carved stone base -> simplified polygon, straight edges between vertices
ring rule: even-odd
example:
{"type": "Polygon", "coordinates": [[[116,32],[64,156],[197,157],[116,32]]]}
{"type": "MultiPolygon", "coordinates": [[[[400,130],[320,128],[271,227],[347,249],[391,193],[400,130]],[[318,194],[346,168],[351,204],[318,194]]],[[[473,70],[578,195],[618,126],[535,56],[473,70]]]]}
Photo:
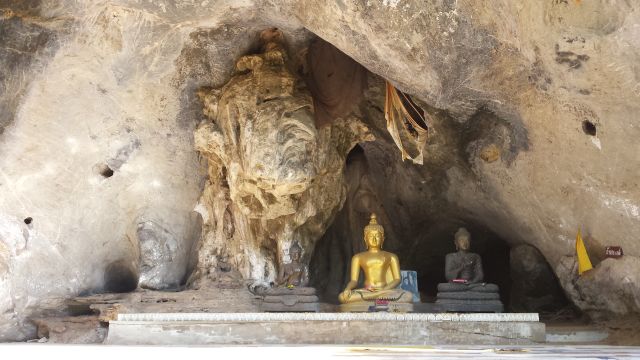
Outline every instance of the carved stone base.
{"type": "Polygon", "coordinates": [[[504,311],[504,306],[500,300],[466,300],[444,299],[438,299],[435,304],[435,310],[442,312],[491,312],[500,313],[504,311]]]}
{"type": "Polygon", "coordinates": [[[315,293],[315,288],[305,287],[301,287],[297,288],[273,288],[266,291],[261,307],[262,312],[319,312],[319,300],[315,293]]]}
{"type": "Polygon", "coordinates": [[[466,292],[470,291],[477,292],[499,293],[499,288],[497,285],[489,283],[466,284],[452,283],[439,283],[437,289],[438,289],[438,293],[443,292],[466,292]]]}
{"type": "Polygon", "coordinates": [[[500,299],[498,286],[494,284],[483,283],[473,284],[441,283],[438,287],[437,299],[435,305],[435,310],[442,312],[494,312],[498,313],[503,312],[504,307],[500,299]]]}
{"type": "Polygon", "coordinates": [[[471,291],[466,292],[439,292],[437,295],[437,299],[440,300],[450,299],[453,300],[500,300],[499,293],[479,292],[471,291]]]}
{"type": "Polygon", "coordinates": [[[378,305],[374,302],[361,302],[357,303],[352,303],[342,304],[338,307],[340,312],[380,312],[384,311],[389,312],[400,312],[402,313],[413,312],[414,308],[412,303],[394,303],[392,302],[386,305],[378,305]]]}
{"type": "Polygon", "coordinates": [[[297,303],[293,305],[285,305],[281,303],[270,303],[264,302],[261,307],[262,312],[319,312],[320,310],[318,302],[310,303],[297,303]]]}

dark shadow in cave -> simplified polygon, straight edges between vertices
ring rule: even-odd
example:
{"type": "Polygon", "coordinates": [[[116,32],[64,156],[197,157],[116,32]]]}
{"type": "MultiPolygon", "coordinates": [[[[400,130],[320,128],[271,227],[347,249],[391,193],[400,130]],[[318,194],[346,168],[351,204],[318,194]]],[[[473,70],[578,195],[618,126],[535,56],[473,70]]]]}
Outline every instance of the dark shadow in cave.
{"type": "Polygon", "coordinates": [[[201,246],[202,237],[203,219],[201,214],[195,211],[190,212],[191,233],[184,239],[190,241],[190,249],[188,253],[187,266],[183,279],[181,280],[179,288],[181,289],[188,285],[196,271],[198,260],[198,253],[201,246]]]}
{"type": "Polygon", "coordinates": [[[322,301],[337,304],[337,296],[347,283],[351,257],[356,253],[365,250],[363,242],[363,228],[366,224],[370,212],[377,212],[380,222],[385,228],[385,249],[398,254],[402,270],[415,270],[418,275],[418,282],[422,302],[434,302],[437,294],[437,283],[445,282],[444,273],[445,254],[455,252],[454,235],[459,227],[465,227],[471,234],[471,250],[482,257],[485,282],[497,284],[500,288],[501,299],[507,311],[532,311],[543,301],[548,311],[557,311],[567,306],[567,301],[562,294],[558,295],[559,284],[542,255],[533,261],[535,268],[548,267],[547,276],[535,278],[532,285],[526,285],[526,297],[519,296],[514,304],[512,300],[512,289],[515,280],[520,287],[529,281],[518,275],[513,280],[511,257],[513,240],[503,238],[478,220],[470,218],[469,214],[455,205],[444,201],[434,201],[425,206],[426,196],[422,191],[429,191],[428,184],[417,186],[411,182],[421,183],[423,178],[414,173],[408,176],[400,171],[393,173],[395,177],[406,176],[405,181],[395,182],[387,180],[377,182],[385,189],[377,188],[374,179],[380,180],[380,174],[370,162],[370,157],[378,155],[369,152],[370,146],[355,146],[346,159],[345,178],[348,190],[345,203],[324,235],[317,243],[311,258],[310,268],[311,284],[317,289],[322,301]],[[407,187],[416,195],[412,198],[401,194],[407,187]],[[530,292],[535,287],[536,293],[530,292]]]}
{"type": "Polygon", "coordinates": [[[316,287],[322,300],[329,303],[337,303],[337,295],[344,287],[348,279],[348,274],[351,256],[356,253],[365,250],[362,238],[362,231],[368,219],[366,211],[371,208],[376,208],[380,206],[370,192],[370,185],[367,180],[363,178],[367,173],[367,165],[363,149],[357,145],[347,156],[346,161],[345,177],[347,184],[347,200],[336,216],[333,223],[317,243],[311,256],[310,269],[310,282],[312,286],[316,287]]]}
{"type": "Polygon", "coordinates": [[[430,230],[424,229],[425,236],[418,241],[407,254],[404,254],[403,269],[417,271],[419,288],[423,302],[434,302],[437,294],[437,287],[438,283],[446,282],[444,272],[446,254],[456,251],[453,240],[455,232],[461,227],[465,227],[471,234],[471,251],[481,255],[485,282],[497,284],[500,288],[500,296],[504,304],[508,304],[511,290],[511,281],[509,267],[509,245],[503,239],[480,224],[454,218],[450,220],[441,222],[439,226],[430,230]]]}
{"type": "Polygon", "coordinates": [[[137,271],[132,265],[130,261],[122,260],[118,260],[113,262],[112,262],[105,268],[104,277],[104,291],[108,293],[123,293],[133,291],[138,287],[139,275],[137,271]]]}
{"type": "MultiPolygon", "coordinates": [[[[509,254],[511,249],[506,242],[497,235],[480,225],[462,221],[452,221],[425,232],[425,236],[421,238],[410,247],[400,245],[397,250],[386,247],[391,251],[396,253],[399,257],[402,270],[412,270],[417,272],[419,288],[422,302],[435,302],[438,283],[445,282],[444,271],[444,263],[445,255],[456,251],[453,242],[453,235],[460,225],[466,227],[472,234],[471,251],[478,253],[482,258],[485,277],[485,282],[494,283],[500,287],[501,298],[504,304],[509,304],[510,300],[511,284],[509,254]]],[[[343,289],[347,281],[351,258],[355,253],[366,250],[360,246],[361,238],[356,237],[362,233],[362,228],[357,229],[345,228],[350,223],[349,218],[362,217],[363,227],[366,221],[366,212],[348,214],[343,209],[337,216],[335,221],[316,246],[311,265],[311,281],[326,302],[335,303],[339,292],[343,289]]],[[[395,227],[393,221],[389,224],[385,224],[386,242],[402,242],[402,240],[390,238],[388,229],[395,227]]],[[[344,208],[350,208],[347,203],[344,208]]]]}

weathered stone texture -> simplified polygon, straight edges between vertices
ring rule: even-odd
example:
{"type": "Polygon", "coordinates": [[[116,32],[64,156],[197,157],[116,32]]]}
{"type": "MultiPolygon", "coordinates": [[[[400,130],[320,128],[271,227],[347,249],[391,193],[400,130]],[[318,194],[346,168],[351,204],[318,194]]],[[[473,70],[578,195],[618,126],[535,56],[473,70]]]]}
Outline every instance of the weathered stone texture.
{"type": "Polygon", "coordinates": [[[624,256],[619,259],[607,258],[596,267],[580,276],[577,275],[577,263],[575,257],[566,256],[562,258],[556,269],[562,285],[568,296],[576,306],[597,319],[610,319],[614,317],[638,312],[640,305],[640,290],[638,283],[640,276],[640,258],[633,256],[624,256]]]}
{"type": "Polygon", "coordinates": [[[513,282],[511,291],[510,306],[511,311],[528,312],[547,312],[558,311],[567,305],[567,301],[562,289],[553,271],[543,256],[535,247],[523,244],[511,248],[510,255],[510,275],[513,282]]]}
{"type": "MultiPolygon", "coordinates": [[[[428,239],[441,238],[443,229],[455,225],[447,222],[482,225],[512,245],[526,243],[537,246],[554,269],[562,256],[574,253],[575,233],[582,226],[595,265],[601,260],[604,245],[621,245],[629,255],[636,256],[640,250],[636,235],[640,229],[640,196],[637,177],[633,172],[639,161],[636,139],[640,133],[632,118],[639,113],[638,70],[638,5],[629,3],[562,1],[537,2],[490,1],[441,1],[429,2],[398,1],[339,4],[329,3],[311,9],[300,3],[293,10],[310,29],[377,73],[433,106],[446,110],[451,119],[436,116],[427,152],[433,155],[421,171],[398,165],[388,172],[379,167],[371,172],[384,180],[377,190],[392,188],[401,205],[393,205],[392,199],[384,199],[385,210],[395,215],[391,225],[406,234],[398,243],[409,241],[407,254],[424,254],[419,261],[409,260],[411,267],[429,257],[426,249],[438,249],[428,239]],[[488,162],[481,154],[494,143],[500,159],[488,162]],[[438,224],[436,211],[450,215],[450,220],[438,224]],[[583,130],[588,123],[594,124],[596,132],[583,130]],[[486,132],[486,121],[495,128],[486,132]]],[[[393,152],[377,142],[364,146],[369,166],[394,164],[381,153],[393,152]]]]}
{"type": "MultiPolygon", "coordinates": [[[[597,272],[609,268],[610,259],[601,263],[604,245],[621,245],[630,260],[640,256],[640,195],[638,181],[640,127],[634,122],[640,112],[640,54],[640,6],[636,2],[580,1],[375,0],[346,2],[264,1],[119,0],[92,2],[44,1],[0,1],[0,128],[0,232],[0,339],[22,339],[36,335],[24,318],[36,309],[57,305],[56,298],[105,289],[106,267],[117,262],[133,268],[128,280],[154,273],[150,288],[172,286],[194,266],[195,250],[201,248],[200,265],[213,269],[218,248],[226,248],[235,258],[232,262],[248,279],[270,280],[275,255],[296,236],[309,251],[340,207],[341,197],[354,197],[350,209],[362,213],[383,206],[382,220],[388,221],[390,249],[407,255],[405,263],[412,268],[439,269],[439,254],[446,254],[451,228],[471,223],[481,238],[498,237],[510,245],[529,243],[541,251],[574,301],[583,301],[568,289],[573,273],[559,270],[562,257],[573,254],[576,230],[581,226],[597,272]],[[341,165],[355,137],[342,139],[354,121],[338,121],[334,127],[316,132],[301,113],[294,113],[298,129],[311,129],[290,134],[307,140],[306,158],[281,164],[250,133],[274,140],[277,125],[258,120],[254,129],[244,117],[234,120],[248,147],[207,153],[208,165],[200,161],[193,138],[196,125],[204,117],[195,91],[202,86],[220,86],[228,82],[236,58],[254,52],[258,32],[269,26],[281,27],[288,38],[292,62],[313,32],[422,102],[435,114],[424,167],[399,162],[399,155],[384,131],[379,83],[373,85],[358,114],[379,140],[362,145],[368,169],[369,192],[381,194],[360,207],[355,193],[347,196],[341,165]],[[178,244],[156,253],[156,246],[141,247],[138,225],[156,223],[158,232],[146,238],[154,244],[178,244]],[[201,245],[195,244],[202,221],[205,234],[201,245]],[[193,213],[201,197],[201,218],[193,213]]],[[[623,267],[615,278],[593,277],[593,288],[607,288],[624,299],[632,299],[639,286],[626,283],[623,267]]],[[[589,301],[592,311],[639,311],[636,301],[589,301]]],[[[231,140],[229,134],[212,128],[198,132],[208,145],[231,140]]],[[[332,250],[347,258],[360,239],[354,236],[332,250]]],[[[340,220],[358,235],[356,216],[340,220]]],[[[351,233],[330,229],[336,243],[351,233]]],[[[246,112],[261,110],[255,105],[246,112]]]]}
{"type": "Polygon", "coordinates": [[[343,165],[346,154],[356,143],[372,139],[367,128],[355,117],[338,120],[334,126],[317,130],[314,125],[311,97],[308,92],[286,68],[287,55],[284,50],[272,50],[259,55],[244,56],[238,60],[236,67],[239,72],[220,90],[204,90],[200,93],[206,106],[205,113],[212,119],[200,125],[195,134],[196,148],[209,160],[209,177],[201,203],[205,211],[205,231],[200,250],[198,270],[215,278],[214,270],[216,258],[226,253],[232,255],[232,262],[245,278],[253,280],[253,285],[266,284],[275,280],[277,263],[289,260],[278,257],[296,240],[307,250],[305,254],[307,262],[316,241],[325,230],[344,201],[343,165]]]}
{"type": "Polygon", "coordinates": [[[77,317],[54,317],[34,319],[34,323],[38,326],[37,335],[39,339],[46,338],[48,343],[56,343],[93,344],[102,343],[106,337],[108,330],[108,324],[101,324],[97,316],[79,316],[77,317]]]}
{"type": "MultiPolygon", "coordinates": [[[[57,42],[55,54],[42,69],[35,68],[25,94],[17,103],[12,101],[14,93],[3,93],[0,97],[9,108],[0,112],[16,114],[3,134],[0,144],[2,176],[0,188],[0,212],[5,235],[1,241],[8,254],[2,267],[10,271],[2,275],[3,304],[0,319],[0,339],[17,339],[33,336],[33,328],[24,322],[25,333],[16,333],[16,329],[32,311],[46,307],[46,299],[103,290],[113,276],[136,284],[141,248],[136,234],[138,223],[153,222],[170,232],[180,241],[182,248],[190,250],[197,221],[193,219],[192,211],[198,199],[204,174],[192,150],[194,125],[184,127],[179,120],[179,90],[169,84],[174,71],[173,59],[178,56],[181,46],[176,46],[183,34],[140,12],[110,6],[91,10],[91,16],[84,18],[83,9],[66,8],[79,17],[72,33],[57,42]],[[108,271],[123,268],[109,265],[120,261],[133,266],[134,272],[108,271]],[[156,36],[164,36],[165,42],[156,43],[156,36]],[[22,219],[32,218],[27,226],[22,219]]],[[[32,69],[26,62],[8,72],[3,84],[13,84],[32,69]]],[[[185,276],[188,250],[175,255],[172,277],[185,276]]],[[[36,17],[33,21],[49,24],[58,20],[36,17]]]]}

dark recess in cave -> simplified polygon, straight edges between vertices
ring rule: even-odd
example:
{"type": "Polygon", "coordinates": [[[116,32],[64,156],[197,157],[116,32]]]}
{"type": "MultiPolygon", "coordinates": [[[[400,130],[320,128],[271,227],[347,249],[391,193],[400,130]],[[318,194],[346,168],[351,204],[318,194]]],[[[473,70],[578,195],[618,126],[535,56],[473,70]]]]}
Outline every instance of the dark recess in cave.
{"type": "Polygon", "coordinates": [[[94,166],[94,172],[104,178],[109,178],[113,176],[114,175],[114,171],[109,165],[105,163],[101,163],[94,166]]]}
{"type": "Polygon", "coordinates": [[[137,288],[139,280],[139,275],[130,264],[130,262],[123,260],[118,260],[109,264],[106,268],[104,274],[104,291],[110,293],[122,293],[134,291],[137,288]]]}
{"type": "Polygon", "coordinates": [[[588,120],[584,120],[582,123],[582,129],[584,133],[590,136],[596,136],[597,132],[597,129],[595,124],[588,120]]]}
{"type": "MultiPolygon", "coordinates": [[[[454,234],[460,226],[465,226],[472,236],[471,251],[481,255],[485,278],[484,282],[497,284],[500,289],[500,296],[506,311],[523,312],[540,312],[544,317],[555,316],[561,313],[571,317],[579,316],[579,312],[574,309],[564,295],[557,279],[542,256],[538,260],[537,269],[548,268],[544,273],[538,270],[531,274],[512,273],[512,265],[510,257],[512,249],[508,243],[499,236],[480,224],[459,219],[452,219],[446,223],[442,222],[430,229],[415,228],[415,233],[423,232],[425,236],[417,240],[389,237],[385,238],[385,249],[396,253],[399,257],[402,270],[413,270],[418,272],[418,285],[423,303],[433,303],[436,299],[438,283],[445,282],[444,273],[444,263],[445,255],[456,251],[453,241],[454,234]],[[513,290],[517,296],[512,299],[513,290]]],[[[343,290],[348,280],[351,257],[357,252],[365,250],[361,243],[362,228],[352,228],[350,224],[360,221],[364,224],[366,220],[366,213],[354,211],[349,214],[345,209],[354,209],[345,203],[345,208],[337,215],[335,221],[316,245],[310,266],[311,284],[317,288],[323,302],[337,303],[337,294],[343,290]]],[[[386,236],[396,232],[392,230],[398,224],[392,219],[391,223],[384,223],[386,236]]],[[[361,282],[363,278],[362,271],[360,277],[361,282]]]]}
{"type": "Polygon", "coordinates": [[[107,166],[101,171],[101,175],[106,178],[113,176],[114,172],[112,169],[107,166]]]}
{"type": "MultiPolygon", "coordinates": [[[[529,311],[534,307],[543,311],[557,311],[567,306],[566,298],[556,292],[560,287],[550,268],[546,277],[512,277],[511,243],[490,229],[491,224],[483,223],[455,205],[441,199],[434,199],[432,194],[444,191],[433,188],[434,182],[424,184],[422,175],[415,172],[404,172],[402,163],[398,168],[391,167],[391,177],[382,176],[377,166],[388,166],[393,159],[380,159],[374,142],[355,147],[346,158],[345,177],[348,189],[346,202],[324,235],[317,243],[311,258],[310,268],[311,284],[316,287],[323,301],[337,304],[337,294],[343,290],[348,280],[351,257],[356,253],[365,250],[362,232],[370,212],[378,213],[380,222],[385,228],[385,250],[396,253],[399,257],[402,270],[417,270],[422,303],[434,302],[437,294],[437,283],[445,282],[444,273],[445,254],[455,252],[454,235],[459,227],[465,227],[471,234],[471,250],[481,256],[486,282],[497,284],[500,288],[500,295],[506,311],[529,311]],[[512,288],[518,282],[518,297],[512,300],[512,288]]],[[[536,266],[541,267],[548,266],[541,254],[536,266]]],[[[428,175],[438,176],[437,169],[431,168],[428,175]]]]}
{"type": "MultiPolygon", "coordinates": [[[[429,231],[427,236],[408,246],[410,244],[390,244],[411,240],[409,239],[395,239],[387,237],[385,241],[385,248],[396,253],[399,257],[402,270],[412,270],[417,271],[419,288],[422,302],[434,302],[437,292],[437,283],[445,282],[444,273],[444,260],[446,253],[455,252],[453,236],[459,225],[463,225],[472,233],[472,251],[478,253],[482,258],[485,277],[485,282],[494,283],[500,286],[502,303],[509,304],[510,299],[511,283],[509,268],[509,255],[510,249],[506,242],[493,233],[476,224],[455,221],[442,227],[440,232],[429,231]]],[[[348,274],[350,267],[350,260],[356,251],[349,251],[348,247],[340,246],[336,248],[338,244],[349,239],[352,232],[359,233],[363,229],[349,230],[340,227],[345,223],[339,220],[336,224],[332,225],[316,247],[311,273],[313,283],[319,288],[319,292],[324,295],[324,301],[335,303],[337,298],[337,291],[341,291],[348,280],[348,274]],[[322,257],[329,256],[329,259],[316,259],[316,254],[322,257]],[[333,246],[333,249],[327,249],[326,246],[333,246]],[[331,266],[326,266],[323,262],[327,262],[331,266]]],[[[393,223],[383,225],[388,228],[394,227],[393,223]]]]}
{"type": "Polygon", "coordinates": [[[510,300],[511,282],[509,267],[509,255],[510,249],[507,243],[497,235],[479,224],[454,218],[448,223],[444,223],[439,227],[439,231],[424,231],[428,235],[420,239],[413,247],[413,251],[405,255],[403,269],[417,271],[419,288],[423,302],[435,301],[438,283],[446,282],[444,275],[445,255],[456,251],[453,240],[455,232],[461,227],[465,227],[471,234],[471,251],[481,256],[484,273],[484,282],[497,284],[500,288],[500,296],[504,304],[508,304],[510,300]]]}
{"type": "MultiPolygon", "coordinates": [[[[496,283],[500,287],[503,302],[508,305],[511,286],[511,279],[509,273],[509,247],[505,241],[481,224],[465,220],[465,215],[452,205],[448,208],[441,208],[436,211],[415,205],[424,201],[421,192],[415,192],[414,203],[403,202],[398,193],[404,189],[394,189],[392,185],[384,189],[377,189],[371,177],[368,160],[367,149],[357,145],[347,156],[345,173],[348,189],[347,200],[333,223],[316,245],[310,266],[312,283],[317,287],[324,301],[336,303],[337,293],[343,289],[347,281],[351,257],[356,253],[365,250],[362,240],[362,232],[370,212],[377,212],[381,223],[385,228],[385,249],[398,254],[402,270],[417,270],[419,287],[423,302],[435,301],[437,284],[444,281],[444,259],[446,254],[456,251],[452,236],[459,227],[465,226],[472,234],[472,250],[482,256],[486,282],[496,283]]],[[[382,181],[381,186],[387,185],[382,181]]]]}

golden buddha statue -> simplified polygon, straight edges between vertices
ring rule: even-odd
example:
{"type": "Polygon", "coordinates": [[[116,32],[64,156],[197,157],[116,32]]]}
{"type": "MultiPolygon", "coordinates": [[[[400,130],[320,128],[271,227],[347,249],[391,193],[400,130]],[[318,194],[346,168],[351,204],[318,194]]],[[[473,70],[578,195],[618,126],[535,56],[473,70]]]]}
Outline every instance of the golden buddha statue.
{"type": "Polygon", "coordinates": [[[364,240],[367,247],[367,251],[359,253],[353,256],[351,264],[350,279],[343,292],[339,294],[339,301],[343,304],[361,303],[370,304],[380,301],[391,303],[412,303],[412,294],[397,287],[401,282],[401,275],[398,257],[394,254],[382,250],[384,239],[384,228],[377,221],[376,214],[371,214],[370,222],[364,229],[364,240]],[[364,274],[364,289],[355,289],[358,284],[359,276],[361,268],[364,274]]]}

